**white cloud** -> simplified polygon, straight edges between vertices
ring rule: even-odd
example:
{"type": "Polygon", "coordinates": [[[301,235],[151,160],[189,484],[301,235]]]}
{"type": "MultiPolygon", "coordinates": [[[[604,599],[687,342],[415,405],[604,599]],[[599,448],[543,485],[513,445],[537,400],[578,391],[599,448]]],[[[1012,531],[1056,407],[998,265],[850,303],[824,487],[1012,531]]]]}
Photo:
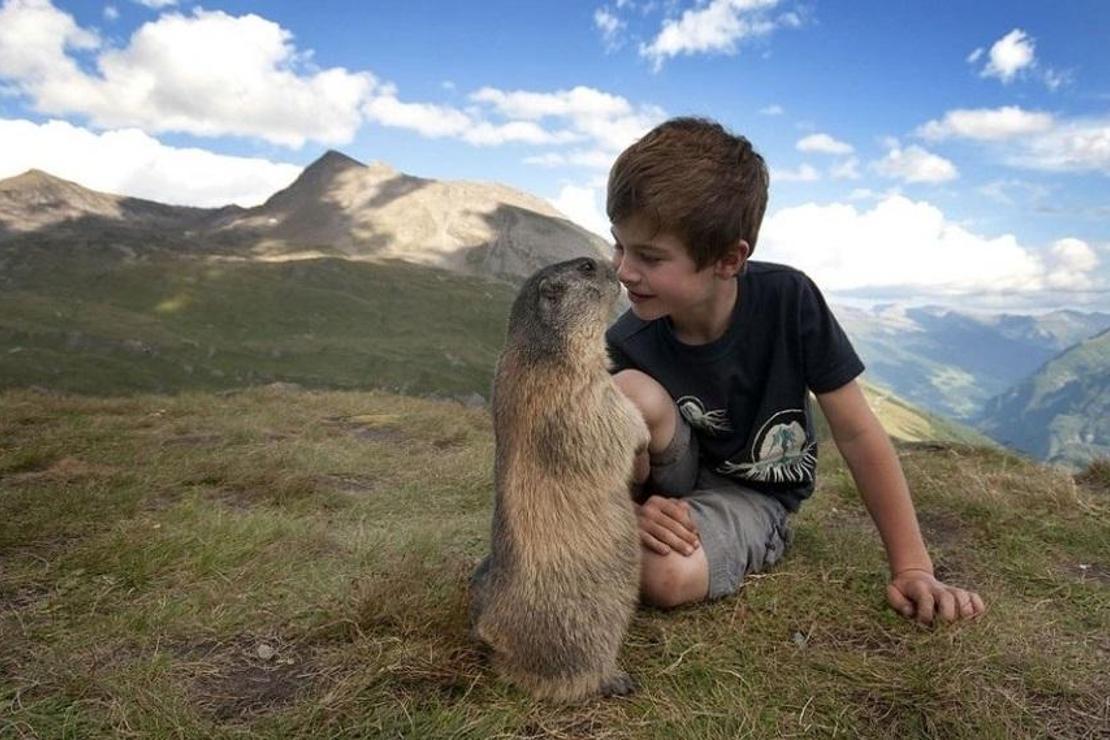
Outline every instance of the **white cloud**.
{"type": "Polygon", "coordinates": [[[783,107],[777,104],[773,104],[759,110],[759,114],[771,116],[783,115],[785,111],[784,111],[783,107]]]}
{"type": "Polygon", "coordinates": [[[562,143],[575,140],[576,136],[569,132],[550,132],[531,121],[515,121],[499,124],[493,124],[476,118],[454,107],[423,103],[401,102],[393,93],[374,96],[362,109],[367,118],[383,125],[411,130],[429,138],[456,138],[477,146],[495,146],[512,142],[542,145],[562,143]]]}
{"type": "Polygon", "coordinates": [[[178,0],[134,0],[138,3],[152,9],[159,9],[176,5],[178,0]]]}
{"type": "Polygon", "coordinates": [[[562,187],[558,196],[550,201],[555,208],[567,216],[570,220],[607,240],[611,239],[609,232],[610,223],[601,203],[601,191],[595,187],[572,185],[568,184],[562,187]]]}
{"type": "Polygon", "coordinates": [[[628,25],[606,7],[596,9],[594,16],[595,27],[601,32],[606,51],[614,51],[623,44],[620,37],[621,31],[628,25]]]}
{"type": "Polygon", "coordinates": [[[567,153],[549,152],[524,158],[525,163],[551,168],[573,166],[607,171],[613,164],[615,157],[613,152],[600,149],[584,150],[571,150],[567,153]]]}
{"type": "Polygon", "coordinates": [[[484,87],[470,95],[471,100],[492,105],[499,112],[509,117],[537,120],[547,117],[598,118],[612,118],[632,113],[632,105],[622,97],[584,86],[578,86],[571,89],[548,93],[521,90],[505,91],[490,87],[484,87]]]}
{"type": "Polygon", "coordinates": [[[1046,279],[1049,286],[1058,289],[1089,289],[1095,286],[1096,280],[1092,274],[1100,263],[1099,258],[1090,245],[1078,238],[1064,238],[1055,242],[1050,251],[1052,264],[1046,279]]]}
{"type": "Polygon", "coordinates": [[[300,74],[295,71],[311,54],[295,48],[290,31],[255,14],[237,17],[218,11],[195,10],[191,16],[170,12],[138,28],[123,48],[101,48],[95,59],[96,73],[85,72],[66,51],[99,48],[95,34],[78,27],[71,16],[53,7],[48,0],[7,0],[0,12],[0,77],[10,80],[40,113],[82,115],[96,128],[139,127],[149,132],[177,131],[202,136],[242,135],[259,137],[280,144],[299,148],[308,139],[329,143],[350,142],[360,124],[359,106],[376,84],[373,74],[334,68],[300,74]]]}
{"type": "Polygon", "coordinates": [[[815,168],[807,163],[803,163],[797,170],[780,169],[773,169],[770,174],[770,179],[771,183],[780,182],[813,182],[820,179],[820,174],[815,168]]]}
{"type": "Polygon", "coordinates": [[[829,168],[829,175],[835,179],[850,179],[848,180],[860,179],[861,175],[858,170],[859,160],[855,157],[851,157],[829,168]]]}
{"type": "Polygon", "coordinates": [[[848,154],[853,152],[854,148],[849,144],[835,139],[829,135],[824,133],[814,133],[803,138],[796,143],[796,149],[803,152],[816,152],[830,154],[848,154]]]}
{"type": "Polygon", "coordinates": [[[100,47],[101,41],[95,32],[80,28],[71,16],[57,11],[48,0],[8,0],[0,8],[0,78],[6,78],[45,88],[78,84],[83,75],[74,59],[66,54],[67,50],[78,52],[94,50],[100,47]]]}
{"type": "Polygon", "coordinates": [[[1016,179],[1003,179],[989,182],[977,188],[977,192],[986,197],[1003,205],[1012,206],[1017,206],[1019,196],[1023,201],[1022,205],[1040,207],[1045,199],[1052,193],[1051,189],[1043,185],[1016,179]]]}
{"type": "Polygon", "coordinates": [[[1013,105],[995,109],[949,110],[941,120],[932,120],[918,127],[915,134],[929,140],[941,140],[953,137],[985,142],[1012,142],[1006,149],[999,148],[1000,157],[1005,163],[1016,167],[1058,172],[1099,172],[1110,175],[1110,118],[1094,118],[1058,119],[1048,112],[1026,111],[1013,105]]]}
{"type": "Polygon", "coordinates": [[[938,183],[958,178],[958,171],[953,163],[916,145],[903,148],[896,145],[890,148],[887,154],[882,160],[872,163],[872,168],[886,177],[895,178],[911,183],[923,182],[928,183],[938,183]]]}
{"type": "Polygon", "coordinates": [[[115,6],[111,5],[106,5],[103,11],[104,16],[106,20],[112,21],[116,21],[119,17],[119,10],[115,6]]]}
{"type": "MultiPolygon", "coordinates": [[[[489,106],[500,115],[534,121],[550,118],[561,120],[576,139],[592,141],[596,145],[594,150],[609,152],[610,158],[605,167],[610,166],[613,157],[665,118],[664,110],[652,105],[633,106],[626,98],[583,86],[552,92],[519,91],[505,91],[490,87],[482,88],[469,96],[472,101],[489,106]]],[[[573,140],[569,134],[563,137],[567,141],[573,140]]]]}
{"type": "Polygon", "coordinates": [[[1098,172],[1110,176],[1110,118],[1098,119],[1077,119],[1059,124],[1052,130],[1022,142],[1022,150],[1008,155],[1006,160],[1010,165],[1040,170],[1066,172],[1098,172]]]}
{"type": "Polygon", "coordinates": [[[890,194],[869,210],[858,210],[855,206],[837,203],[823,205],[811,203],[770,213],[763,227],[757,251],[762,259],[794,265],[812,275],[824,289],[836,291],[865,290],[896,290],[921,294],[978,296],[984,294],[1016,291],[1035,292],[1051,288],[1083,285],[1094,265],[1087,252],[1072,243],[1054,247],[1052,266],[1009,233],[995,238],[976,234],[949,220],[935,205],[890,194]],[[1047,279],[1051,267],[1061,276],[1047,279]]]}
{"type": "Polygon", "coordinates": [[[1035,59],[1034,40],[1020,29],[1015,28],[992,45],[989,52],[989,61],[979,74],[983,77],[996,77],[1006,84],[1010,82],[1024,69],[1034,65],[1035,59]]]}
{"type": "Polygon", "coordinates": [[[1006,106],[996,109],[958,109],[947,112],[942,120],[931,120],[917,129],[917,135],[930,140],[938,140],[950,137],[958,137],[984,141],[1002,139],[1047,131],[1053,127],[1054,121],[1052,114],[1038,111],[1027,111],[1015,106],[1006,106]]]}
{"type": "Polygon", "coordinates": [[[1042,78],[1044,83],[1050,90],[1055,91],[1062,86],[1069,85],[1073,80],[1073,76],[1071,72],[1047,68],[1043,71],[1042,78]]]}
{"type": "Polygon", "coordinates": [[[970,53],[966,59],[966,63],[973,64],[981,57],[985,50],[981,47],[978,47],[970,53]]]}
{"type": "Polygon", "coordinates": [[[585,146],[568,152],[547,152],[524,157],[524,163],[547,167],[574,166],[608,170],[617,154],[666,116],[660,108],[648,105],[636,107],[624,98],[584,86],[550,92],[520,90],[507,91],[485,86],[467,96],[472,104],[462,109],[453,106],[401,101],[392,85],[382,85],[361,110],[368,119],[383,125],[408,129],[430,138],[455,138],[477,146],[492,146],[510,143],[534,145],[556,145],[581,144],[585,146]],[[495,117],[510,119],[502,122],[492,122],[495,117]]]}
{"type": "Polygon", "coordinates": [[[235,203],[247,207],[259,204],[279,189],[287,186],[303,170],[300,166],[254,158],[226,156],[198,149],[166,146],[138,129],[113,130],[97,133],[56,119],[39,125],[25,120],[0,119],[0,138],[5,144],[0,150],[0,178],[14,176],[34,167],[95,190],[149,199],[172,204],[213,207],[235,203]]]}
{"type": "Polygon", "coordinates": [[[640,55],[652,61],[657,72],[666,60],[681,54],[714,53],[734,54],[738,43],[748,38],[767,35],[779,27],[801,25],[798,16],[770,19],[764,11],[776,6],[779,0],[709,0],[709,2],[687,10],[677,19],[665,19],[658,35],[649,43],[640,45],[640,55]]]}

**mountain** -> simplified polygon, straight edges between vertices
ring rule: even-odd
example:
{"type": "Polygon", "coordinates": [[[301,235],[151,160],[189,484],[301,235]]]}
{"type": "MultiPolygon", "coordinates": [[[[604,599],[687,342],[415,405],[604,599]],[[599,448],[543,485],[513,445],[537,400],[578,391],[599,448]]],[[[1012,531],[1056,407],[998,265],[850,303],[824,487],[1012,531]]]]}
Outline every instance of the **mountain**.
{"type": "Polygon", "coordinates": [[[868,377],[911,402],[938,414],[965,420],[977,418],[988,399],[1002,393],[1025,378],[1063,350],[1110,327],[1110,314],[1061,310],[1041,315],[987,314],[936,307],[909,308],[887,304],[868,310],[837,306],[836,314],[868,368],[868,377]]]}
{"type": "Polygon", "coordinates": [[[295,181],[256,208],[185,208],[97,192],[35,170],[0,182],[0,266],[25,267],[39,251],[89,247],[107,259],[113,254],[140,259],[158,252],[215,255],[243,259],[284,259],[328,255],[354,260],[398,259],[464,273],[519,282],[543,265],[583,255],[607,258],[611,249],[601,238],[572,223],[542,199],[498,184],[424,179],[401,173],[381,162],[368,165],[331,150],[307,167],[295,181]]]}
{"type": "Polygon", "coordinates": [[[1067,350],[1045,364],[1031,376],[1013,388],[989,401],[978,423],[979,428],[998,441],[1029,453],[1037,458],[1073,467],[1084,465],[1094,458],[1110,456],[1110,331],[1106,331],[1067,350]]]}
{"type": "Polygon", "coordinates": [[[171,206],[150,201],[92,191],[76,183],[56,177],[39,170],[32,169],[18,176],[0,181],[0,236],[10,236],[21,233],[36,232],[87,219],[102,219],[109,222],[126,223],[153,228],[172,226],[197,222],[210,214],[212,209],[171,206]]]}

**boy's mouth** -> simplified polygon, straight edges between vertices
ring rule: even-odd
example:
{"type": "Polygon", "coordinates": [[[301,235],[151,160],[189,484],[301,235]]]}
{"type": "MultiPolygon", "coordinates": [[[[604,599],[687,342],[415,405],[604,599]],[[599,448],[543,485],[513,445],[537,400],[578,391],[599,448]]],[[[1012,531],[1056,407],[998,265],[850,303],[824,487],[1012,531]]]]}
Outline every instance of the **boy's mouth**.
{"type": "Polygon", "coordinates": [[[629,299],[632,303],[637,303],[645,301],[653,297],[652,295],[638,293],[629,289],[627,291],[629,299]]]}

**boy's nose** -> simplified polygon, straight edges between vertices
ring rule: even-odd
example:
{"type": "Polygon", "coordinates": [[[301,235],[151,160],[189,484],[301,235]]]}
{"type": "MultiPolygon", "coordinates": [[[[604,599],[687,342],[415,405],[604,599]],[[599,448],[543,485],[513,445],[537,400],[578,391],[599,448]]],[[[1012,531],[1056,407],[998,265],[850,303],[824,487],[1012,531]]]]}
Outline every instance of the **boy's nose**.
{"type": "Polygon", "coordinates": [[[613,264],[618,280],[625,285],[631,282],[635,282],[635,276],[628,260],[623,259],[623,255],[614,255],[613,264]]]}

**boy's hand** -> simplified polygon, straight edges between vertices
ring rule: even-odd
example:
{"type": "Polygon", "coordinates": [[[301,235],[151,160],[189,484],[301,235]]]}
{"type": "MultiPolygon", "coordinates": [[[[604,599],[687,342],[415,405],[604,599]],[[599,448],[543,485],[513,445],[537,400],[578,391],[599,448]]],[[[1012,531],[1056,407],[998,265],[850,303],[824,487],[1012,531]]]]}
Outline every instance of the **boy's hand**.
{"type": "Polygon", "coordinates": [[[673,550],[685,555],[691,555],[699,545],[699,539],[687,502],[658,495],[653,495],[642,504],[636,506],[639,530],[642,544],[659,555],[667,555],[673,550]]]}
{"type": "Polygon", "coordinates": [[[921,624],[931,624],[937,615],[947,623],[958,619],[973,619],[985,612],[985,605],[977,593],[946,585],[925,570],[909,569],[896,575],[886,589],[888,601],[893,608],[907,618],[916,618],[921,624]]]}

